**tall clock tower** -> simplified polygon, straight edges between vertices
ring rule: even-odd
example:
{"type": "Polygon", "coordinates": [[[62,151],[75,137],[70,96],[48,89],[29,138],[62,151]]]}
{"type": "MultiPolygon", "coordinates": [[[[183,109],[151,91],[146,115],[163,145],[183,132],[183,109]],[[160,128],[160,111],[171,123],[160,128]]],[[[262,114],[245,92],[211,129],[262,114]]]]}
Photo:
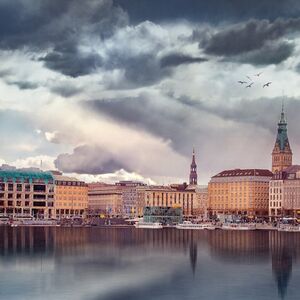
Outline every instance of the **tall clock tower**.
{"type": "Polygon", "coordinates": [[[286,168],[292,165],[292,156],[293,156],[289,142],[287,132],[287,122],[285,117],[284,106],[285,105],[282,105],[282,109],[281,116],[280,120],[278,124],[277,136],[275,144],[272,153],[272,172],[275,173],[281,171],[286,168]]]}

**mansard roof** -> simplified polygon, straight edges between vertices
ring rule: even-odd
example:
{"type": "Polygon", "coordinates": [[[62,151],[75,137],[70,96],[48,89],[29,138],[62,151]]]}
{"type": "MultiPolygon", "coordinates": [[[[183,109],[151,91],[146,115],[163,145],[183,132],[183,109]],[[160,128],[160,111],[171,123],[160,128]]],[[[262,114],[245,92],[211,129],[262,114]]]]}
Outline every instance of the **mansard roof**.
{"type": "Polygon", "coordinates": [[[273,175],[274,174],[270,171],[266,169],[235,169],[231,170],[225,170],[212,177],[213,178],[231,177],[250,176],[261,176],[272,177],[273,175]]]}

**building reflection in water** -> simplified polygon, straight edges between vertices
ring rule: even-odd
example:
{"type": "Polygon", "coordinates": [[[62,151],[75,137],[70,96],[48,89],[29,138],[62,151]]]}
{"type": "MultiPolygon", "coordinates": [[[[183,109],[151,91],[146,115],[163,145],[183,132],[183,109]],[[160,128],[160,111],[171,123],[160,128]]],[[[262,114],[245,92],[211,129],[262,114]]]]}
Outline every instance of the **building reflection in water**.
{"type": "Polygon", "coordinates": [[[190,261],[193,274],[194,277],[195,275],[196,268],[197,262],[197,245],[196,243],[192,241],[190,245],[190,261]]]}
{"type": "Polygon", "coordinates": [[[293,262],[295,263],[300,253],[300,239],[298,234],[278,232],[270,232],[269,235],[270,248],[272,257],[272,269],[275,280],[277,285],[278,291],[279,296],[284,299],[287,293],[289,281],[290,281],[292,276],[293,262]]]}
{"type": "Polygon", "coordinates": [[[265,231],[198,231],[167,229],[161,230],[152,230],[120,229],[106,228],[102,229],[96,228],[48,228],[20,227],[16,228],[0,227],[0,261],[3,265],[12,259],[27,256],[34,258],[49,257],[58,267],[64,257],[77,257],[82,256],[87,257],[90,261],[82,261],[83,266],[94,263],[99,266],[105,266],[105,260],[110,261],[109,267],[119,268],[118,259],[123,255],[122,251],[129,251],[133,255],[137,253],[143,255],[152,251],[167,255],[171,253],[182,253],[189,261],[192,273],[195,277],[197,265],[199,258],[198,248],[201,247],[201,251],[207,251],[213,259],[226,264],[267,264],[272,263],[272,270],[279,295],[283,300],[288,293],[288,286],[292,276],[293,264],[296,264],[300,253],[300,235],[273,231],[269,232],[265,231]]]}

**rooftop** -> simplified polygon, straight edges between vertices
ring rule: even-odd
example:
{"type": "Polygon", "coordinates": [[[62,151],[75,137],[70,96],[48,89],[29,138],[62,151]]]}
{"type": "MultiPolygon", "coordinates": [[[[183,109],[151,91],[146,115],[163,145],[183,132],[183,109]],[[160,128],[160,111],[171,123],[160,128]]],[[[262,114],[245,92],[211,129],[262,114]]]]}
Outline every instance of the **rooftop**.
{"type": "Polygon", "coordinates": [[[248,176],[261,176],[272,177],[273,175],[274,174],[270,171],[266,169],[235,169],[231,170],[225,170],[212,177],[213,178],[231,177],[248,176]]]}
{"type": "Polygon", "coordinates": [[[15,170],[0,170],[0,178],[5,181],[9,180],[16,181],[20,181],[25,182],[23,181],[28,181],[32,182],[34,180],[39,180],[48,181],[53,180],[53,176],[50,172],[36,171],[23,170],[17,169],[13,169],[15,170]]]}
{"type": "Polygon", "coordinates": [[[297,173],[299,170],[300,172],[300,165],[293,165],[283,170],[283,172],[288,173],[286,174],[297,173]]]}
{"type": "Polygon", "coordinates": [[[63,175],[53,175],[54,179],[58,181],[73,182],[80,182],[80,180],[76,179],[78,178],[72,177],[71,177],[63,175]]]}

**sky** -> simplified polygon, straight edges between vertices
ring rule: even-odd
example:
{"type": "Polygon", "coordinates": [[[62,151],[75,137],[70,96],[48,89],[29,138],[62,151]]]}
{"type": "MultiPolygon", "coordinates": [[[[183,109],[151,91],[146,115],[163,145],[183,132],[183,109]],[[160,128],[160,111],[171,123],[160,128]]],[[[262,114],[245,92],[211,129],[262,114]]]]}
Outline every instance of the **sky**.
{"type": "Polygon", "coordinates": [[[283,99],[289,127],[288,132],[295,163],[300,163],[298,131],[300,87],[299,83],[300,63],[300,2],[295,0],[268,0],[252,1],[234,0],[229,1],[211,0],[163,0],[0,0],[0,135],[1,139],[0,162],[20,167],[41,167],[45,169],[57,169],[88,181],[144,180],[150,183],[164,184],[188,180],[192,151],[195,147],[199,183],[206,184],[210,177],[227,168],[271,168],[271,154],[274,142],[283,99]],[[266,82],[272,82],[268,87],[262,88],[266,82]],[[237,81],[247,81],[243,85],[237,81]]]}

